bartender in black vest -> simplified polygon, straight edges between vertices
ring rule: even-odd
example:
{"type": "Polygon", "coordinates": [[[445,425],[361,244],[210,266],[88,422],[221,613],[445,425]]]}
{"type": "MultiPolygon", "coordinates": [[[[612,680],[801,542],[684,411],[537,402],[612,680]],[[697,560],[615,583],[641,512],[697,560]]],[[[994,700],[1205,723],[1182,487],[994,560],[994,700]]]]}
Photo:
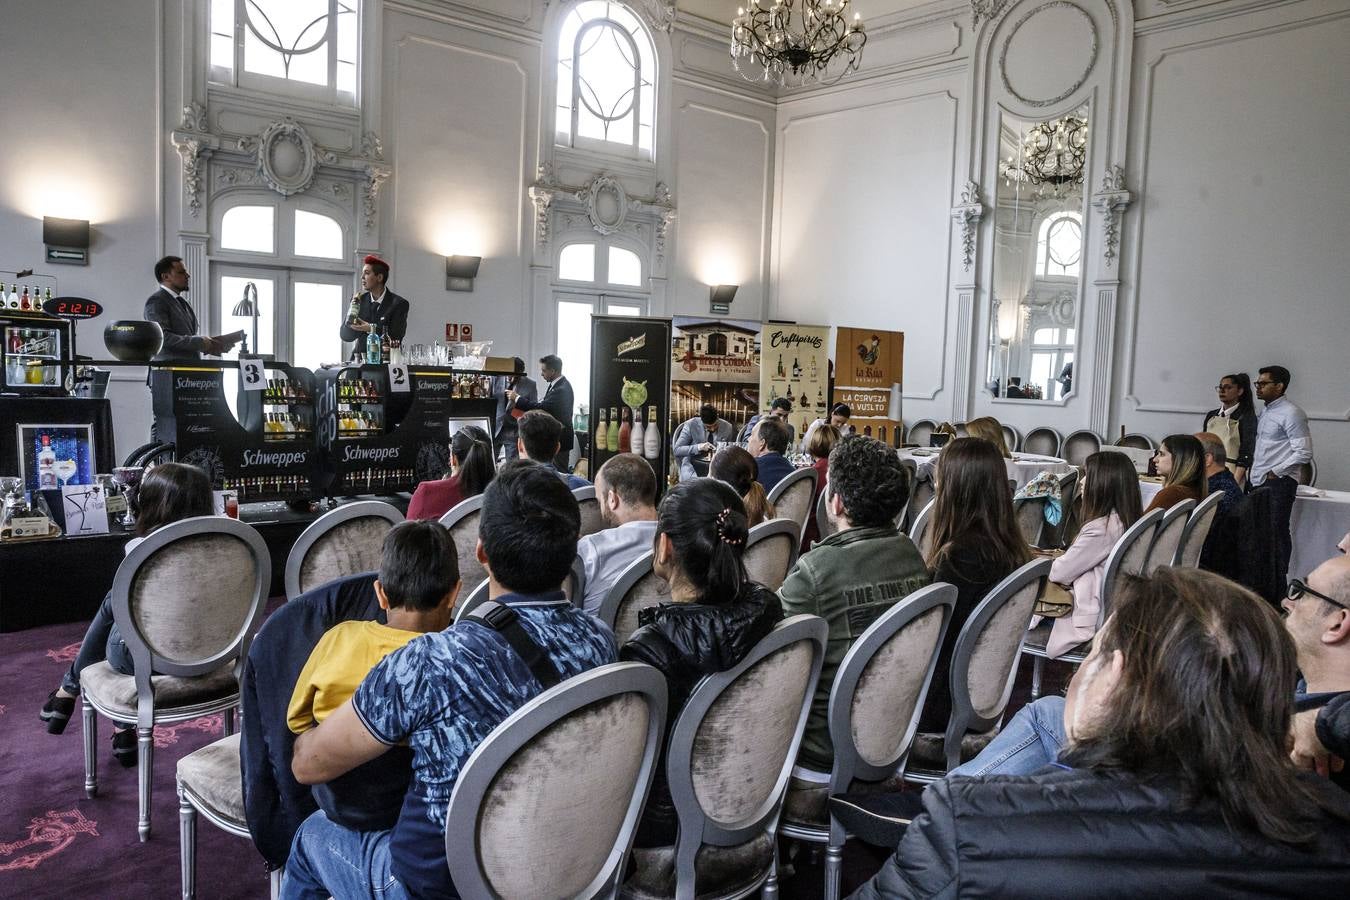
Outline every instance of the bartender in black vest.
{"type": "Polygon", "coordinates": [[[362,273],[363,292],[353,298],[358,308],[354,318],[349,315],[340,332],[343,341],[355,342],[355,352],[361,359],[365,358],[367,336],[377,328],[388,334],[391,340],[403,340],[407,329],[407,319],[410,307],[409,301],[387,289],[390,268],[389,264],[377,256],[369,255],[364,258],[362,273]]]}

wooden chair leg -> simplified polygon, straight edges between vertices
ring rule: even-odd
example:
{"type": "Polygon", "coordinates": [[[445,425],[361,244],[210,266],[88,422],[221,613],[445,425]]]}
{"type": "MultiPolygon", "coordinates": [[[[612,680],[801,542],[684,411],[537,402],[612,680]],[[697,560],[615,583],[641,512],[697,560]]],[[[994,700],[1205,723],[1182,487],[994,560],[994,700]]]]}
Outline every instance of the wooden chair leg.
{"type": "Polygon", "coordinates": [[[98,787],[97,780],[97,757],[96,753],[97,731],[97,715],[93,707],[87,700],[82,698],[83,739],[84,749],[85,787],[86,797],[93,799],[97,794],[98,787]]]}
{"type": "Polygon", "coordinates": [[[148,841],[151,829],[151,796],[153,772],[153,727],[137,727],[139,788],[138,793],[138,834],[141,842],[148,841]]]}
{"type": "Polygon", "coordinates": [[[180,784],[178,788],[181,877],[182,900],[192,900],[195,896],[195,856],[196,834],[196,810],[186,798],[183,788],[180,784]]]}

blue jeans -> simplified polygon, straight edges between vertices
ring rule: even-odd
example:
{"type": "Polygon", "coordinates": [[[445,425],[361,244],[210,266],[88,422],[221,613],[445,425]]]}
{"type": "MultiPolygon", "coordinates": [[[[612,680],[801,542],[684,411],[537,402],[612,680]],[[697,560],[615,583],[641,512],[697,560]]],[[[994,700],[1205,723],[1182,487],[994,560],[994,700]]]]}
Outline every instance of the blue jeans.
{"type": "Polygon", "coordinates": [[[116,672],[126,675],[134,674],[131,656],[114,623],[110,593],[104,598],[86,632],[75,660],[62,678],[62,689],[72,695],[80,695],[79,673],[88,666],[107,660],[116,672]]]}
{"type": "Polygon", "coordinates": [[[331,896],[343,900],[362,898],[369,900],[407,900],[409,895],[391,873],[390,830],[361,832],[346,828],[329,820],[320,809],[305,820],[296,834],[284,872],[279,895],[282,900],[322,900],[331,896]]]}
{"type": "Polygon", "coordinates": [[[989,775],[1023,775],[1035,772],[1054,762],[1066,738],[1064,722],[1064,697],[1047,695],[1023,707],[980,754],[970,761],[953,770],[950,775],[981,777],[989,775]]]}

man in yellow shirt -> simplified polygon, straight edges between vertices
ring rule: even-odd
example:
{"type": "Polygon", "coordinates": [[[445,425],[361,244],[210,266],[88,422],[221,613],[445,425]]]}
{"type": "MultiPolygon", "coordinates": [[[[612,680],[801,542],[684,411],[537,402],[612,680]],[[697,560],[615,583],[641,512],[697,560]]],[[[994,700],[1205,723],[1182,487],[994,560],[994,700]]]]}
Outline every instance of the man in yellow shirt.
{"type": "Polygon", "coordinates": [[[387,612],[387,624],[367,620],[342,622],[325,633],[311,653],[296,682],[288,709],[288,726],[296,735],[312,728],[351,697],[368,672],[387,655],[424,633],[441,631],[449,626],[460,585],[456,547],[447,530],[434,520],[404,522],[390,531],[383,542],[380,573],[373,585],[381,608],[387,612]]]}

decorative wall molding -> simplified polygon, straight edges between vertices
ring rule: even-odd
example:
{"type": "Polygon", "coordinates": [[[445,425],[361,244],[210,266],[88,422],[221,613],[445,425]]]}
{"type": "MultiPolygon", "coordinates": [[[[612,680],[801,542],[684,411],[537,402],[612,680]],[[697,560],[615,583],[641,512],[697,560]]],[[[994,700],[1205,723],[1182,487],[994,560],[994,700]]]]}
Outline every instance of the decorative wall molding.
{"type": "Polygon", "coordinates": [[[1010,0],[970,0],[972,19],[972,26],[978,26],[982,19],[992,19],[998,16],[1010,0]]]}
{"type": "Polygon", "coordinates": [[[1009,30],[1002,43],[997,66],[1004,88],[1012,96],[1029,107],[1038,108],[1053,106],[1062,102],[1079,90],[1089,80],[1096,63],[1100,41],[1096,26],[1090,14],[1080,6],[1068,0],[1049,0],[1051,1],[1035,7],[1023,15],[1009,30]],[[1061,7],[1073,10],[1086,21],[1091,41],[1086,66],[1076,81],[1055,96],[1038,99],[1026,97],[1013,87],[1008,77],[1006,63],[1009,47],[1019,31],[1029,20],[1046,10],[1061,7]]]}
{"type": "Polygon", "coordinates": [[[980,197],[979,185],[972,179],[964,184],[961,194],[960,203],[952,208],[951,216],[960,228],[963,271],[970,272],[977,256],[978,225],[984,214],[984,205],[980,197]]]}
{"type": "Polygon", "coordinates": [[[952,421],[965,421],[969,418],[972,363],[973,326],[975,317],[974,302],[976,292],[973,285],[957,289],[957,319],[955,351],[954,389],[952,399],[952,421]]]}
{"type": "MultiPolygon", "coordinates": [[[[647,24],[655,30],[670,33],[674,28],[677,11],[675,0],[627,0],[627,6],[635,12],[647,24]]],[[[554,4],[554,0],[545,0],[544,5],[545,11],[554,4]]]]}
{"type": "Polygon", "coordinates": [[[535,241],[538,249],[543,248],[550,242],[552,234],[551,212],[565,217],[569,212],[584,214],[592,229],[604,236],[623,230],[631,214],[655,226],[653,272],[664,274],[667,241],[677,213],[670,190],[664,182],[657,182],[652,197],[630,195],[617,178],[602,172],[581,186],[560,184],[552,163],[543,163],[538,167],[535,182],[528,187],[529,196],[535,210],[535,241]]]}
{"type": "Polygon", "coordinates": [[[271,123],[256,137],[244,137],[237,142],[240,152],[253,155],[257,172],[265,186],[283,196],[290,196],[305,191],[313,181],[320,161],[328,165],[337,164],[337,154],[317,146],[304,127],[293,119],[286,117],[271,123]]]}
{"type": "MultiPolygon", "coordinates": [[[[1113,388],[1111,377],[1116,315],[1117,290],[1115,285],[1098,285],[1096,316],[1095,345],[1093,352],[1093,377],[1091,385],[1091,396],[1089,428],[1099,435],[1107,435],[1112,405],[1110,401],[1113,388]]],[[[1076,365],[1075,374],[1079,371],[1076,365]]]]}
{"type": "Polygon", "coordinates": [[[376,228],[378,208],[378,197],[382,186],[392,173],[392,170],[388,167],[368,163],[362,171],[365,179],[365,184],[363,194],[363,206],[365,230],[373,232],[376,228]]]}
{"type": "Polygon", "coordinates": [[[1132,194],[1126,189],[1123,167],[1119,165],[1109,165],[1103,176],[1101,190],[1092,197],[1092,206],[1101,213],[1103,234],[1103,258],[1107,267],[1113,266],[1117,258],[1121,234],[1121,218],[1133,200],[1132,194]]]}
{"type": "Polygon", "coordinates": [[[213,149],[208,141],[196,136],[185,135],[175,131],[172,136],[172,143],[182,163],[183,194],[186,205],[192,217],[198,217],[202,203],[203,179],[206,160],[213,149]]]}

